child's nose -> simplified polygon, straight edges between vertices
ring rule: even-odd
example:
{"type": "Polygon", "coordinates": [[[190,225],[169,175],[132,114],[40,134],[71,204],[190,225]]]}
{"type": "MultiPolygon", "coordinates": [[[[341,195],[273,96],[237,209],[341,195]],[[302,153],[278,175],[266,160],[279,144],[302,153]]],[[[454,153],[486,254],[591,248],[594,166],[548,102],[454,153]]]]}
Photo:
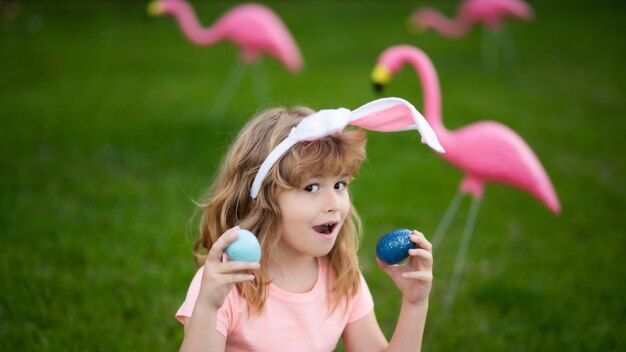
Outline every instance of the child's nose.
{"type": "Polygon", "coordinates": [[[325,211],[328,212],[333,212],[338,210],[339,206],[339,196],[335,191],[334,189],[327,192],[326,193],[325,202],[324,207],[325,205],[325,211]]]}

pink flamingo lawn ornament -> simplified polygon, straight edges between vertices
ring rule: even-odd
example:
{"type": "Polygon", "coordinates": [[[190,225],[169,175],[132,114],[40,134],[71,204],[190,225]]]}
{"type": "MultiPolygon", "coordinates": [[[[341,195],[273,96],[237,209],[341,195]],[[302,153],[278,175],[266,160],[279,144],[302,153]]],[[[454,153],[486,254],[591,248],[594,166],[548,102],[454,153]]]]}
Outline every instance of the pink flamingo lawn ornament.
{"type": "Polygon", "coordinates": [[[465,226],[461,243],[444,303],[444,312],[452,304],[473,230],[479,204],[482,197],[485,183],[494,182],[505,184],[529,193],[541,202],[554,213],[560,213],[560,204],[551,182],[540,162],[531,149],[521,137],[505,125],[492,121],[476,122],[454,131],[450,131],[445,128],[442,121],[441,93],[436,71],[428,56],[423,51],[408,45],[391,46],[380,55],[372,75],[372,81],[379,90],[406,64],[412,65],[420,79],[424,100],[423,112],[425,118],[433,129],[446,153],[438,155],[461,170],[466,175],[433,237],[433,248],[437,247],[456,212],[463,194],[471,194],[473,201],[465,226]]]}
{"type": "MultiPolygon", "coordinates": [[[[466,35],[476,23],[483,24],[486,29],[494,34],[495,39],[499,40],[499,34],[504,32],[504,21],[508,18],[514,18],[526,21],[531,21],[534,17],[534,13],[531,7],[522,0],[463,0],[460,5],[455,18],[449,19],[439,11],[432,8],[420,8],[414,11],[409,20],[411,27],[416,31],[423,31],[429,28],[433,29],[442,35],[451,38],[458,38],[466,35]]],[[[483,59],[490,57],[490,62],[494,61],[493,57],[498,54],[493,49],[489,51],[486,44],[487,39],[483,37],[483,59]]],[[[512,59],[515,56],[513,43],[506,32],[507,36],[505,42],[510,52],[506,54],[512,59]]]]}
{"type": "MultiPolygon", "coordinates": [[[[293,73],[300,71],[303,67],[303,60],[299,49],[295,41],[284,24],[276,14],[266,6],[252,3],[235,6],[222,15],[212,26],[205,28],[201,26],[190,4],[184,0],[155,0],[149,4],[148,13],[153,16],[172,15],[177,21],[184,35],[193,43],[200,46],[209,46],[222,41],[229,41],[239,47],[242,61],[247,65],[257,61],[264,53],[276,59],[289,71],[293,73]]],[[[228,104],[241,79],[244,65],[237,64],[229,74],[227,82],[216,100],[214,107],[214,112],[218,112],[228,104]]]]}

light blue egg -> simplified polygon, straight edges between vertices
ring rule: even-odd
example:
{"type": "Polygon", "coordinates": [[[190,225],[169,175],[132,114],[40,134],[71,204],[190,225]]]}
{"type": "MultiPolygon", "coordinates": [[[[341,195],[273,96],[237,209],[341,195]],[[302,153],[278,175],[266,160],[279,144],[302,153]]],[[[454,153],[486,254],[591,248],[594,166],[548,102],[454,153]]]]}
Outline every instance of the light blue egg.
{"type": "Polygon", "coordinates": [[[261,247],[255,235],[249,231],[244,229],[237,230],[238,238],[226,248],[226,253],[231,261],[236,261],[259,262],[261,257],[261,247]]]}

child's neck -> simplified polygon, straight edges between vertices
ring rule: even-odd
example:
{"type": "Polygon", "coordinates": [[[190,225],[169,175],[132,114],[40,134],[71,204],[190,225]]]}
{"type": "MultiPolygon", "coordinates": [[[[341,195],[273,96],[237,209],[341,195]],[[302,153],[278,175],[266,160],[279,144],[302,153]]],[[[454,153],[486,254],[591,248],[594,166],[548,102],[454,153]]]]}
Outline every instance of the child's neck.
{"type": "Polygon", "coordinates": [[[308,292],[314,287],[318,277],[318,263],[317,258],[306,256],[283,256],[279,254],[274,262],[269,265],[269,274],[273,284],[283,290],[294,293],[303,293],[308,292]]]}

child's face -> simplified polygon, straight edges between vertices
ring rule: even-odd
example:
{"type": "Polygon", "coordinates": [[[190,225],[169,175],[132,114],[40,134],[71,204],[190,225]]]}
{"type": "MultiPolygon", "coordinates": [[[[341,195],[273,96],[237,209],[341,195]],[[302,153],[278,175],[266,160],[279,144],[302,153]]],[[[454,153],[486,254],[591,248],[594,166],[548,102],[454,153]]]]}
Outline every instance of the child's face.
{"type": "Polygon", "coordinates": [[[278,196],[278,203],[282,216],[282,234],[279,244],[279,249],[283,254],[304,255],[317,257],[327,255],[332,248],[339,232],[350,211],[350,200],[347,188],[349,180],[348,176],[321,176],[308,179],[300,188],[280,192],[278,196]]]}

